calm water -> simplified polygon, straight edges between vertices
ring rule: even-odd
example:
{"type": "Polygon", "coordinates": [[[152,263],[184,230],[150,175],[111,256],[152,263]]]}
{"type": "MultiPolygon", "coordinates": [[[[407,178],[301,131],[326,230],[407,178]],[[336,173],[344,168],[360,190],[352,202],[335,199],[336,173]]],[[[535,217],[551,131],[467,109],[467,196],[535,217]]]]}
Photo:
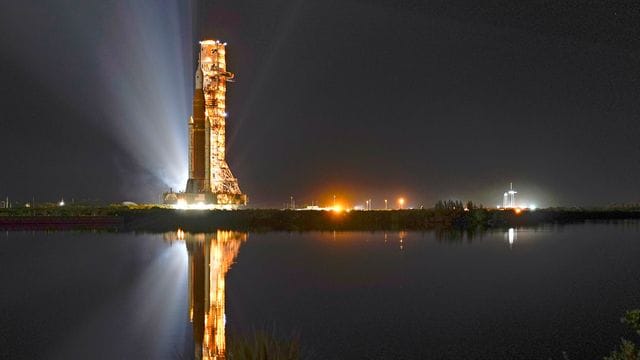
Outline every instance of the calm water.
{"type": "Polygon", "coordinates": [[[183,234],[25,233],[0,233],[0,359],[188,359],[203,354],[222,353],[229,338],[267,327],[285,335],[298,333],[306,354],[315,359],[560,359],[565,351],[571,359],[600,359],[618,344],[620,336],[633,336],[618,320],[626,309],[640,306],[640,223],[590,224],[532,230],[502,231],[475,236],[426,233],[246,233],[183,234]]]}

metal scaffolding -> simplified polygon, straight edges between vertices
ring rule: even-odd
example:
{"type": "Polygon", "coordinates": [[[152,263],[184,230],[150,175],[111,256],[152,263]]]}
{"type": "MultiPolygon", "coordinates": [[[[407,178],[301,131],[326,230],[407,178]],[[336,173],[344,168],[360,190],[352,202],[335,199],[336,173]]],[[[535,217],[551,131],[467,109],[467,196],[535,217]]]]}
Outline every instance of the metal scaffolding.
{"type": "Polygon", "coordinates": [[[227,114],[226,109],[226,84],[234,79],[234,74],[226,70],[225,48],[227,44],[216,40],[206,40],[200,42],[200,50],[198,56],[198,63],[195,74],[195,86],[193,100],[193,113],[189,120],[189,177],[184,194],[171,191],[163,195],[164,203],[186,208],[194,207],[233,208],[247,203],[247,196],[241,191],[237,181],[226,162],[225,140],[225,131],[227,114]]]}
{"type": "Polygon", "coordinates": [[[227,113],[226,112],[226,82],[233,80],[234,74],[226,70],[225,43],[215,40],[201,41],[200,64],[203,75],[203,86],[205,101],[205,117],[208,124],[209,134],[205,134],[205,138],[208,142],[209,156],[206,168],[210,169],[204,182],[217,197],[217,203],[233,203],[237,197],[244,197],[239,187],[237,179],[233,175],[225,159],[225,130],[227,113]]]}

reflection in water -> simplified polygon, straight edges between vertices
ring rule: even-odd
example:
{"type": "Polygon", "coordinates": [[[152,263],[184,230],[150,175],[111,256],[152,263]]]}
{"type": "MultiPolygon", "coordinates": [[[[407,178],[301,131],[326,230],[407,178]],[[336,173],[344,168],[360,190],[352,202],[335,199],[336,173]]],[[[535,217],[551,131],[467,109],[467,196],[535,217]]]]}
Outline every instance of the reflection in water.
{"type": "Polygon", "coordinates": [[[505,234],[508,239],[509,245],[510,247],[510,249],[517,238],[517,229],[511,228],[509,228],[507,233],[505,234]]]}
{"type": "Polygon", "coordinates": [[[461,229],[457,228],[445,228],[443,229],[435,229],[435,236],[438,241],[451,242],[461,242],[465,240],[468,242],[472,242],[473,240],[477,238],[481,239],[484,235],[484,231],[474,228],[461,229]]]}
{"type": "Polygon", "coordinates": [[[406,231],[400,231],[398,235],[399,236],[400,250],[403,250],[404,246],[404,240],[407,235],[406,231]]]}
{"type": "Polygon", "coordinates": [[[518,241],[518,228],[510,228],[506,230],[494,229],[436,229],[434,233],[437,240],[444,242],[459,242],[466,241],[470,243],[476,240],[482,240],[487,235],[491,236],[495,232],[499,231],[504,234],[504,238],[508,243],[510,248],[513,248],[514,243],[518,241]]]}
{"type": "Polygon", "coordinates": [[[219,231],[213,234],[190,234],[178,229],[177,233],[166,234],[165,238],[170,239],[184,240],[188,251],[189,305],[189,317],[193,327],[194,347],[194,359],[224,359],[226,346],[225,337],[225,275],[233,263],[243,242],[247,240],[247,233],[232,231],[219,231]]]}

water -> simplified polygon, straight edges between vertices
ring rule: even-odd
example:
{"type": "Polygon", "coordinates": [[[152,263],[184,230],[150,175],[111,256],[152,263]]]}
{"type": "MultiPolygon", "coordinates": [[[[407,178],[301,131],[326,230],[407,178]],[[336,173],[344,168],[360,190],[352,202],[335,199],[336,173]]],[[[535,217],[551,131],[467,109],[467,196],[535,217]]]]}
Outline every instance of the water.
{"type": "Polygon", "coordinates": [[[600,359],[618,345],[620,337],[635,338],[619,320],[625,310],[640,306],[640,221],[614,224],[591,224],[539,229],[521,229],[480,234],[450,234],[401,232],[371,233],[255,233],[219,232],[212,234],[129,234],[70,232],[3,233],[0,237],[0,358],[15,359],[117,359],[190,359],[201,354],[222,354],[230,338],[248,335],[255,329],[271,329],[283,337],[297,334],[307,357],[319,359],[563,359],[564,352],[572,359],[600,359]]]}

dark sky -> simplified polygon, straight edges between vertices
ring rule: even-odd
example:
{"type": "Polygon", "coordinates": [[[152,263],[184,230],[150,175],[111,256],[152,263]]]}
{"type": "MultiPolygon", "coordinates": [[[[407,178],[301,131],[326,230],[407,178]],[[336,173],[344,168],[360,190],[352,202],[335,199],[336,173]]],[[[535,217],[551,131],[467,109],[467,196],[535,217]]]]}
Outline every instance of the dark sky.
{"type": "MultiPolygon", "coordinates": [[[[228,91],[228,162],[254,206],[279,206],[293,194],[299,204],[314,200],[328,203],[333,194],[354,204],[372,198],[375,206],[403,194],[412,205],[431,205],[440,198],[469,199],[493,206],[501,201],[501,194],[512,180],[525,201],[542,205],[599,205],[640,201],[640,4],[636,1],[504,1],[281,0],[200,1],[200,34],[228,42],[228,67],[238,78],[228,91]]],[[[4,3],[0,11],[0,155],[0,194],[19,199],[95,198],[107,201],[153,201],[167,186],[178,186],[186,174],[186,133],[192,83],[193,3],[176,0],[24,0],[4,3]]]]}

